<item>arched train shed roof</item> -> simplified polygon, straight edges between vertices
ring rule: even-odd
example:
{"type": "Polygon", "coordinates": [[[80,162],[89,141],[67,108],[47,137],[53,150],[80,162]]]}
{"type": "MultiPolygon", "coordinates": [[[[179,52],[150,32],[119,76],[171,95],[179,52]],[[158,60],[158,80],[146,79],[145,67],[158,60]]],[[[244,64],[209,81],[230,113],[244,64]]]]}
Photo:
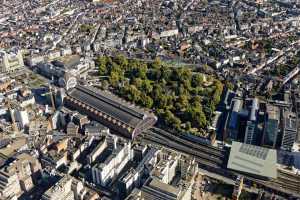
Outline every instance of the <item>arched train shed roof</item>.
{"type": "Polygon", "coordinates": [[[77,86],[67,91],[67,95],[64,100],[65,105],[77,110],[102,123],[112,129],[127,137],[132,138],[151,127],[156,123],[157,117],[153,114],[136,107],[134,105],[124,101],[116,96],[108,92],[103,91],[87,86],[77,85],[77,86]]]}

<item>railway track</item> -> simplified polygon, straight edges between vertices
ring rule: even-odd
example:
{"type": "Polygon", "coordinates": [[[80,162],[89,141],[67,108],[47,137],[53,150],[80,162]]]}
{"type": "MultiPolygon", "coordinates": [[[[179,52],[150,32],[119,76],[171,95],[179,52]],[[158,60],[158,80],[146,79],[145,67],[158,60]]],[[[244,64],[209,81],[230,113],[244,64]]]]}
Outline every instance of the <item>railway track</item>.
{"type": "Polygon", "coordinates": [[[192,142],[186,139],[183,139],[178,136],[174,136],[173,134],[169,133],[168,132],[161,129],[156,128],[152,128],[150,134],[153,134],[163,136],[163,137],[171,140],[172,141],[176,141],[177,143],[182,145],[187,146],[196,150],[198,150],[202,152],[210,154],[217,157],[223,158],[224,156],[224,152],[216,147],[206,144],[200,144],[199,142],[195,143],[192,142]]]}
{"type": "Polygon", "coordinates": [[[153,134],[148,132],[142,136],[141,140],[147,143],[169,148],[195,157],[196,161],[204,165],[210,166],[216,168],[220,168],[223,164],[224,159],[224,155],[213,153],[212,153],[207,150],[205,152],[200,149],[204,149],[202,148],[197,148],[195,145],[185,144],[183,140],[179,142],[173,138],[168,135],[162,134],[153,134]]]}
{"type": "Polygon", "coordinates": [[[299,187],[299,185],[291,184],[291,183],[280,180],[280,178],[278,179],[267,181],[262,180],[248,176],[244,176],[246,179],[251,181],[257,184],[262,186],[266,189],[273,192],[274,191],[276,191],[278,193],[284,194],[289,196],[292,195],[295,197],[300,198],[299,187]]]}
{"type": "Polygon", "coordinates": [[[148,138],[143,138],[142,140],[147,143],[151,143],[150,144],[162,147],[164,147],[181,152],[185,154],[190,155],[195,157],[196,162],[201,163],[199,164],[215,168],[220,168],[221,163],[222,165],[221,161],[213,161],[210,159],[204,158],[194,153],[188,152],[187,153],[187,149],[185,149],[179,146],[175,147],[168,142],[163,140],[160,138],[150,137],[152,138],[146,137],[148,138]]]}
{"type": "Polygon", "coordinates": [[[206,158],[209,160],[216,162],[222,163],[223,162],[221,158],[217,156],[202,152],[197,149],[192,148],[194,147],[188,147],[190,146],[180,144],[175,141],[166,139],[166,138],[159,136],[146,136],[146,138],[157,138],[158,140],[158,142],[162,140],[164,141],[165,145],[167,145],[174,148],[180,150],[178,151],[183,151],[188,153],[197,157],[206,158]]]}
{"type": "MultiPolygon", "coordinates": [[[[237,176],[241,174],[224,168],[224,163],[226,156],[226,152],[215,147],[205,144],[193,143],[180,137],[167,132],[156,128],[152,128],[147,133],[143,135],[141,139],[147,143],[169,148],[189,155],[194,156],[197,162],[202,166],[211,170],[215,173],[228,178],[228,175],[237,176]],[[225,171],[226,175],[218,173],[218,169],[225,171]]],[[[292,177],[286,176],[286,173],[278,173],[278,179],[266,181],[262,180],[243,174],[242,174],[246,179],[268,188],[272,191],[277,191],[281,193],[288,194],[292,194],[295,196],[299,196],[299,182],[292,177]]]]}

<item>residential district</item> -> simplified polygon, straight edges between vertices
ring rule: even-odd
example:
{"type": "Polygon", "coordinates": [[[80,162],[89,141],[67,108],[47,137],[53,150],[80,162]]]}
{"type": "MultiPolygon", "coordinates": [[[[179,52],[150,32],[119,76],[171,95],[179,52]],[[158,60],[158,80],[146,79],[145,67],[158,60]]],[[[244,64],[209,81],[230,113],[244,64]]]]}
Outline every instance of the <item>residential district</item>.
{"type": "Polygon", "coordinates": [[[0,200],[36,200],[155,200],[267,199],[300,199],[300,74],[300,2],[296,0],[38,0],[0,0],[0,200]]]}

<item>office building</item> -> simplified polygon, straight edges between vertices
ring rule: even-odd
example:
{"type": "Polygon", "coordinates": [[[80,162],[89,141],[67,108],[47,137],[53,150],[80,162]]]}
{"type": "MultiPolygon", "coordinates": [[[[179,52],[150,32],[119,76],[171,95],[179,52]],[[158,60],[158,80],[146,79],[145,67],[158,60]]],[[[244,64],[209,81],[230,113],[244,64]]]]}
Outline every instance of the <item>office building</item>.
{"type": "Polygon", "coordinates": [[[243,101],[240,99],[234,98],[231,103],[231,108],[232,108],[230,113],[228,116],[227,121],[226,136],[230,136],[228,137],[233,140],[237,140],[239,131],[239,124],[240,116],[240,112],[243,106],[243,101]]]}
{"type": "Polygon", "coordinates": [[[100,154],[102,154],[107,147],[108,147],[107,142],[105,138],[101,138],[98,144],[93,150],[87,157],[87,162],[90,164],[92,164],[100,154]]]}
{"type": "Polygon", "coordinates": [[[282,150],[291,151],[297,136],[297,121],[296,114],[288,111],[286,111],[285,113],[284,111],[283,128],[283,134],[282,138],[281,147],[282,150]]]}
{"type": "MultiPolygon", "coordinates": [[[[132,161],[133,153],[131,147],[131,143],[128,143],[114,139],[113,143],[112,152],[105,160],[105,161],[101,163],[97,163],[96,165],[92,167],[92,177],[93,183],[104,186],[107,186],[110,182],[116,178],[116,177],[122,170],[131,159],[132,161]]],[[[108,147],[110,147],[110,144],[108,140],[108,147]]]]}
{"type": "Polygon", "coordinates": [[[256,131],[257,123],[257,113],[259,109],[259,103],[257,98],[254,98],[251,105],[250,110],[249,118],[247,122],[245,133],[244,143],[249,144],[256,144],[257,142],[257,129],[256,131]]]}
{"type": "Polygon", "coordinates": [[[264,129],[263,138],[262,144],[271,148],[275,148],[277,143],[278,136],[278,132],[280,119],[280,111],[278,107],[273,105],[269,105],[268,103],[266,110],[265,121],[264,129]]]}
{"type": "Polygon", "coordinates": [[[255,122],[249,121],[247,121],[247,124],[245,134],[244,143],[249,144],[256,144],[257,139],[256,130],[257,132],[256,127],[256,126],[255,122]]]}
{"type": "Polygon", "coordinates": [[[142,178],[152,170],[156,160],[156,155],[158,151],[155,149],[149,149],[145,154],[140,162],[136,168],[132,168],[125,173],[119,180],[118,183],[119,195],[122,199],[123,198],[130,194],[132,190],[136,187],[140,187],[143,183],[142,178]]]}

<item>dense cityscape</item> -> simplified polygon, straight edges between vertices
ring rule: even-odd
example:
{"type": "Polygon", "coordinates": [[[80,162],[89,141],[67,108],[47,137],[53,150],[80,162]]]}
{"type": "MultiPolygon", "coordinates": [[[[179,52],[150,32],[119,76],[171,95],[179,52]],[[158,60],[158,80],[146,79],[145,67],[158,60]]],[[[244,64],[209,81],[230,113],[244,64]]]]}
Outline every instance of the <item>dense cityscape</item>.
{"type": "Polygon", "coordinates": [[[300,1],[296,0],[0,0],[0,200],[219,200],[223,199],[242,200],[300,200],[300,1]]]}

